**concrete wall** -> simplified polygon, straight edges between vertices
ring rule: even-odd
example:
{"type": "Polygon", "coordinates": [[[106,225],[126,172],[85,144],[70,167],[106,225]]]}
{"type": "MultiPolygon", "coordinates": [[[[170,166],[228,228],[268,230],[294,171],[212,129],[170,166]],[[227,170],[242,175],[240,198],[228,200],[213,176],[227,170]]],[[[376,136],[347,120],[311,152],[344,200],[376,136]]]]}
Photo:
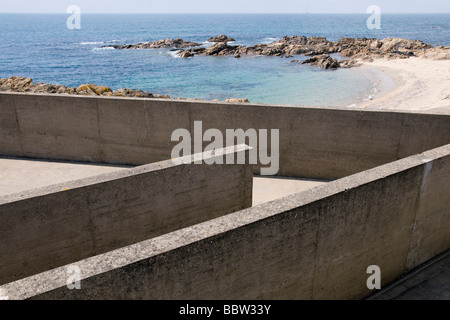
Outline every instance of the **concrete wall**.
{"type": "MultiPolygon", "coordinates": [[[[445,115],[384,111],[355,111],[350,109],[307,107],[267,106],[255,104],[236,104],[145,99],[63,96],[54,96],[0,93],[0,156],[20,156],[140,165],[170,158],[172,149],[177,142],[171,142],[171,134],[175,129],[184,128],[193,131],[194,120],[203,121],[203,129],[216,128],[221,130],[230,129],[280,129],[280,175],[330,179],[339,178],[430,149],[450,142],[450,115],[445,115]]],[[[259,167],[255,165],[255,172],[259,172],[259,167]]]]}
{"type": "MultiPolygon", "coordinates": [[[[0,284],[6,283],[75,261],[135,243],[251,206],[252,202],[252,165],[235,165],[175,164],[174,159],[159,163],[133,168],[11,195],[0,197],[0,284]]],[[[231,148],[224,149],[226,154],[248,153],[248,147],[241,145],[235,150],[231,148]]],[[[204,153],[205,159],[212,159],[211,154],[204,153]]]]}
{"type": "Polygon", "coordinates": [[[12,283],[0,287],[4,294],[13,299],[223,299],[359,299],[372,293],[366,286],[368,265],[378,265],[381,269],[382,287],[409,270],[450,247],[450,208],[449,203],[450,145],[435,149],[378,167],[275,201],[240,211],[82,261],[75,263],[82,271],[81,290],[68,290],[66,286],[67,268],[63,267],[12,283]]]}

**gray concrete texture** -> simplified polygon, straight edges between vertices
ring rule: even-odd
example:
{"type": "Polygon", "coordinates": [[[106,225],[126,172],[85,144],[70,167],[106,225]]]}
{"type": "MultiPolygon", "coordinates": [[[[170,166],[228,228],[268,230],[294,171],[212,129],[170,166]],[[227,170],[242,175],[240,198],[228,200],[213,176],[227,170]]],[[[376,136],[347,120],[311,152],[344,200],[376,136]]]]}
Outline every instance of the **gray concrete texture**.
{"type": "Polygon", "coordinates": [[[450,144],[359,173],[277,200],[233,213],[74,263],[82,270],[81,290],[69,290],[66,286],[66,266],[1,286],[2,293],[13,299],[269,299],[361,299],[374,293],[366,287],[367,266],[376,265],[381,267],[383,287],[418,265],[448,249],[450,245],[448,174],[450,170],[450,144]]]}
{"type": "MultiPolygon", "coordinates": [[[[0,197],[0,285],[9,282],[92,256],[125,246],[248,207],[252,206],[252,166],[248,164],[224,165],[186,164],[175,164],[176,158],[158,163],[120,170],[105,174],[17,193],[0,197]]],[[[242,152],[248,157],[248,147],[238,146],[235,150],[231,148],[225,149],[225,154],[232,153],[236,155],[242,152]]],[[[212,158],[211,154],[204,153],[204,159],[212,158]]]]}
{"type": "MultiPolygon", "coordinates": [[[[0,93],[0,148],[2,156],[21,156],[65,160],[140,165],[170,158],[172,149],[178,142],[171,142],[172,131],[183,127],[193,132],[194,121],[202,121],[204,130],[215,127],[223,132],[227,129],[280,129],[280,176],[287,176],[320,179],[336,179],[437,147],[450,142],[450,115],[383,111],[359,111],[335,108],[272,106],[253,104],[239,104],[146,99],[33,95],[0,93]]],[[[259,173],[259,166],[255,166],[255,172],[259,173]]]]}
{"type": "MultiPolygon", "coordinates": [[[[202,221],[194,221],[171,230],[158,227],[159,233],[132,240],[130,245],[117,239],[116,230],[101,218],[114,219],[125,229],[142,220],[134,215],[132,224],[121,212],[133,214],[141,209],[153,210],[154,204],[139,202],[147,197],[142,188],[152,188],[138,175],[126,178],[121,171],[109,174],[106,180],[88,182],[99,186],[98,190],[83,182],[83,188],[67,188],[67,184],[35,190],[22,199],[19,194],[0,199],[8,208],[0,214],[15,226],[12,230],[0,224],[0,252],[14,248],[13,258],[7,260],[9,270],[29,270],[29,277],[5,284],[28,274],[13,274],[0,288],[10,298],[159,299],[361,299],[371,294],[366,285],[368,265],[381,266],[383,286],[450,247],[450,187],[450,115],[381,111],[357,111],[336,108],[294,107],[144,99],[54,96],[1,93],[0,98],[0,156],[32,157],[65,160],[138,165],[169,159],[175,142],[171,142],[172,131],[181,128],[193,130],[194,121],[203,121],[203,129],[280,129],[280,175],[316,179],[341,179],[277,200],[216,218],[216,207],[203,207],[205,203],[198,203],[207,216],[202,221]],[[63,235],[82,244],[79,253],[63,241],[52,251],[67,256],[56,265],[29,266],[28,256],[45,252],[47,245],[63,235]],[[82,270],[82,290],[69,290],[65,287],[67,275],[65,263],[76,263],[82,270]],[[48,242],[35,238],[41,230],[33,230],[29,235],[20,222],[27,221],[26,225],[54,225],[41,231],[48,235],[48,242]],[[124,181],[134,186],[118,197],[117,192],[124,181]],[[53,209],[54,204],[72,214],[66,219],[53,209]],[[34,209],[32,202],[46,207],[40,214],[29,215],[34,209]],[[74,217],[78,221],[74,228],[65,223],[74,217]],[[89,212],[83,216],[76,207],[85,207],[89,212]],[[74,261],[78,253],[85,260],[74,261]],[[24,241],[24,247],[17,246],[16,241],[24,241]],[[93,220],[91,211],[98,213],[93,220]],[[118,207],[117,212],[107,207],[118,207]]],[[[218,196],[228,211],[231,199],[240,195],[223,192],[220,188],[242,187],[241,171],[231,174],[237,178],[225,187],[227,176],[222,167],[208,166],[204,177],[188,165],[186,169],[211,197],[218,196]],[[214,176],[218,189],[203,186],[204,181],[214,176]]],[[[172,204],[179,212],[196,207],[177,198],[172,204]]],[[[170,189],[169,179],[156,196],[183,195],[170,189]]],[[[154,182],[164,178],[165,167],[155,163],[154,182]]],[[[191,184],[187,187],[196,199],[204,193],[191,184]]],[[[251,196],[251,189],[244,187],[246,202],[251,196]]],[[[251,168],[245,167],[245,176],[251,181],[251,168]]],[[[179,172],[169,176],[183,183],[179,172]]],[[[175,166],[171,170],[182,170],[183,166],[175,166]]],[[[144,170],[145,166],[128,170],[144,170]]],[[[167,209],[156,206],[157,211],[167,209]]]]}
{"type": "Polygon", "coordinates": [[[450,300],[450,250],[447,250],[446,252],[428,261],[424,264],[416,268],[385,288],[368,297],[368,300],[450,300]]]}
{"type": "MultiPolygon", "coordinates": [[[[4,158],[0,157],[0,196],[18,193],[55,184],[58,184],[115,171],[121,170],[132,166],[102,164],[81,162],[48,160],[25,158],[4,158]]],[[[253,176],[253,205],[256,205],[284,197],[328,182],[327,180],[317,180],[297,178],[278,177],[268,176],[253,176]]]]}

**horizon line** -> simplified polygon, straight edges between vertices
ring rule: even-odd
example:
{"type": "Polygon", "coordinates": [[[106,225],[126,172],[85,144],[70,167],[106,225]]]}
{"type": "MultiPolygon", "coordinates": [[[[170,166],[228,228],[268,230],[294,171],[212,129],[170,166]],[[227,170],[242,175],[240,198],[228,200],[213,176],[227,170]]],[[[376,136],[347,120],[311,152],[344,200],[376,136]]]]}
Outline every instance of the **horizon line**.
{"type": "MultiPolygon", "coordinates": [[[[370,13],[352,12],[274,12],[210,12],[82,12],[82,14],[222,14],[226,15],[237,14],[260,14],[275,15],[279,14],[292,15],[296,15],[300,14],[307,15],[332,15],[336,14],[361,15],[367,15],[370,13]]],[[[450,14],[450,10],[449,12],[385,12],[381,14],[384,14],[410,15],[415,14],[450,14]]],[[[0,10],[0,14],[55,14],[66,15],[69,13],[63,12],[1,12],[0,10]]]]}

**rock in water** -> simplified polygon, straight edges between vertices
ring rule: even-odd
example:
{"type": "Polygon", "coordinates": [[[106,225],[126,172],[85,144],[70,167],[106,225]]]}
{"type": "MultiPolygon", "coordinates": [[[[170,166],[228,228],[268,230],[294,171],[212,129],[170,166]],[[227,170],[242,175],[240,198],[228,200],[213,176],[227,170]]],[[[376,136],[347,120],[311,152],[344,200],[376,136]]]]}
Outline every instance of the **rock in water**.
{"type": "Polygon", "coordinates": [[[194,55],[191,51],[187,50],[182,50],[177,53],[177,54],[179,57],[184,58],[193,57],[194,55]]]}
{"type": "Polygon", "coordinates": [[[229,56],[233,55],[234,56],[238,54],[239,47],[237,46],[230,46],[226,43],[224,42],[220,42],[213,45],[205,50],[197,53],[201,55],[222,56],[229,56]]]}
{"type": "Polygon", "coordinates": [[[308,63],[312,65],[318,66],[319,68],[326,69],[335,69],[340,67],[340,65],[337,59],[331,58],[329,54],[325,54],[321,55],[315,56],[314,57],[307,59],[302,62],[302,64],[306,64],[308,63]]]}
{"type": "MultiPolygon", "coordinates": [[[[197,43],[184,41],[180,38],[176,39],[167,39],[146,43],[140,43],[133,45],[119,45],[107,46],[119,49],[140,49],[161,48],[184,49],[190,48],[187,52],[183,51],[178,54],[183,57],[190,57],[194,55],[231,56],[240,57],[246,55],[254,55],[277,56],[289,58],[301,54],[308,56],[317,56],[338,53],[342,56],[350,58],[353,60],[359,59],[371,61],[372,59],[382,57],[390,59],[406,59],[411,56],[422,56],[433,47],[421,41],[396,38],[388,38],[383,40],[379,40],[375,38],[342,38],[338,41],[329,41],[324,37],[286,36],[279,40],[268,44],[258,44],[250,46],[231,46],[226,43],[236,40],[225,35],[220,35],[207,40],[214,43],[211,47],[206,48],[197,43]]],[[[314,58],[308,62],[318,66],[324,69],[333,69],[339,67],[339,63],[336,59],[328,58],[314,58]]],[[[344,67],[351,67],[357,64],[346,62],[344,67]]],[[[443,59],[447,59],[448,55],[441,53],[438,55],[443,59]]]]}
{"type": "Polygon", "coordinates": [[[140,43],[133,45],[129,44],[123,45],[115,45],[103,46],[106,47],[111,47],[117,49],[147,49],[170,48],[188,48],[200,46],[202,45],[194,42],[186,41],[180,38],[176,39],[166,39],[160,40],[153,42],[144,43],[140,43]]]}
{"type": "Polygon", "coordinates": [[[227,42],[232,42],[236,41],[236,40],[232,38],[227,36],[228,35],[219,35],[221,36],[216,36],[209,39],[208,42],[213,42],[217,43],[222,42],[226,43],[227,42]]]}

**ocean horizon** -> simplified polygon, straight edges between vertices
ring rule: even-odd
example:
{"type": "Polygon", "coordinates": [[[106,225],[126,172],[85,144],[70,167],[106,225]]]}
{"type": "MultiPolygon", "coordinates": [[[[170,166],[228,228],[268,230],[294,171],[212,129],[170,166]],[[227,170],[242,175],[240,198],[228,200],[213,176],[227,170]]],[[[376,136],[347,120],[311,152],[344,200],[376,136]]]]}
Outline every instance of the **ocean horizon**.
{"type": "Polygon", "coordinates": [[[169,49],[129,50],[115,50],[104,46],[116,44],[132,44],[170,38],[181,38],[186,41],[199,42],[206,46],[211,45],[207,41],[210,37],[225,34],[236,39],[235,45],[249,45],[276,41],[285,36],[320,36],[334,41],[344,37],[360,38],[364,37],[381,39],[392,37],[420,40],[433,45],[450,45],[450,14],[383,14],[381,21],[381,29],[368,29],[366,23],[369,14],[87,14],[81,14],[81,30],[69,30],[66,25],[69,14],[4,14],[0,15],[0,27],[3,31],[0,35],[0,78],[15,76],[32,77],[35,83],[40,82],[73,86],[89,83],[108,86],[113,89],[126,88],[137,89],[173,97],[208,99],[247,98],[252,102],[299,105],[347,106],[371,97],[375,90],[375,84],[371,76],[358,68],[331,70],[321,70],[314,66],[291,63],[294,59],[301,61],[304,56],[295,56],[289,59],[277,57],[244,57],[240,58],[201,56],[185,59],[177,57],[175,53],[169,49]]]}

